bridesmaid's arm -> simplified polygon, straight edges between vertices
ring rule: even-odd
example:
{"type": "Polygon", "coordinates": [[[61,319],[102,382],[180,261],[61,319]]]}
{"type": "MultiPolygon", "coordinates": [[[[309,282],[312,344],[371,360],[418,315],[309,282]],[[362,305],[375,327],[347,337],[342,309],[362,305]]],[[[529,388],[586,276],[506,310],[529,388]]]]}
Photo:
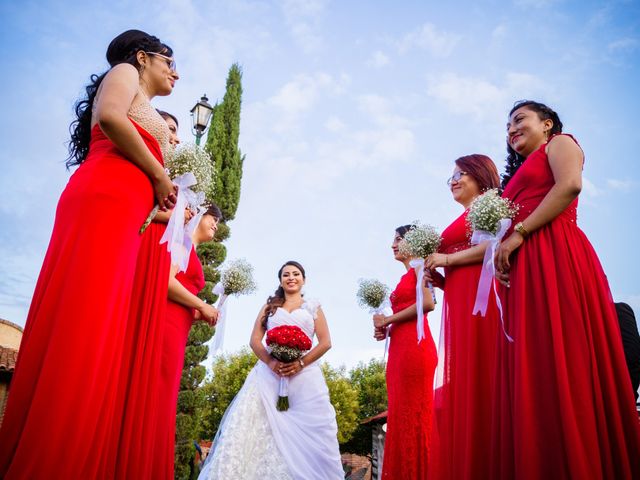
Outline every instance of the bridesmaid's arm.
{"type": "Polygon", "coordinates": [[[175,277],[173,271],[169,280],[168,295],[168,299],[185,307],[196,309],[207,322],[212,325],[216,325],[218,314],[218,310],[213,306],[208,304],[185,288],[175,277]]]}
{"type": "Polygon", "coordinates": [[[130,161],[140,168],[152,180],[157,201],[162,209],[173,207],[176,199],[174,186],[163,168],[148,148],[135,127],[128,118],[128,112],[139,88],[139,76],[137,70],[130,64],[119,64],[109,71],[102,82],[95,106],[96,119],[102,131],[130,161]]]}
{"type": "Polygon", "coordinates": [[[427,258],[425,262],[425,268],[432,269],[439,267],[450,267],[461,266],[480,263],[482,262],[489,242],[484,242],[477,245],[474,245],[469,248],[454,253],[448,254],[434,253],[427,258]]]}
{"type": "MultiPolygon", "coordinates": [[[[575,199],[580,193],[582,186],[582,171],[584,156],[582,151],[573,139],[564,135],[552,138],[547,147],[548,161],[555,181],[554,185],[536,208],[522,223],[526,232],[530,233],[549,223],[565,210],[575,199]]],[[[506,240],[502,242],[497,251],[495,260],[496,268],[501,272],[506,272],[510,269],[509,255],[523,244],[524,238],[519,232],[513,232],[506,240]]],[[[507,277],[498,277],[503,283],[508,282],[507,277]]]]}
{"type": "MultiPolygon", "coordinates": [[[[377,314],[373,316],[374,327],[385,327],[393,323],[398,323],[416,319],[416,304],[414,304],[392,315],[388,316],[377,314]]],[[[423,291],[423,313],[427,313],[431,311],[435,308],[433,297],[430,291],[423,285],[422,287],[423,291]]]]}
{"type": "Polygon", "coordinates": [[[302,364],[307,365],[320,359],[331,347],[331,341],[330,334],[326,318],[321,308],[318,308],[315,323],[315,331],[318,342],[314,347],[301,358],[302,363],[298,360],[288,363],[283,364],[282,369],[282,375],[287,376],[294,375],[304,368],[302,364]]]}
{"type": "Polygon", "coordinates": [[[250,340],[250,346],[253,351],[260,361],[268,365],[275,373],[280,374],[280,370],[284,364],[272,357],[267,350],[262,342],[262,340],[265,334],[265,330],[262,323],[262,320],[265,314],[266,305],[262,307],[262,308],[254,324],[250,340]]]}

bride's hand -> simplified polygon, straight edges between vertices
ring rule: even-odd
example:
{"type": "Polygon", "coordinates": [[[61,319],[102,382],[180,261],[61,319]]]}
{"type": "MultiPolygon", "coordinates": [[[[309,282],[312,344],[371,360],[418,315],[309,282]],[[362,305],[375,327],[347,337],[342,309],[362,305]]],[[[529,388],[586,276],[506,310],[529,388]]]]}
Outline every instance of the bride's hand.
{"type": "Polygon", "coordinates": [[[287,363],[283,363],[281,367],[281,376],[290,376],[294,375],[298,373],[303,369],[302,365],[299,360],[295,360],[295,361],[287,363]]]}
{"type": "Polygon", "coordinates": [[[274,358],[273,358],[269,361],[268,365],[271,370],[275,373],[280,376],[282,375],[282,368],[283,364],[274,358]]]}

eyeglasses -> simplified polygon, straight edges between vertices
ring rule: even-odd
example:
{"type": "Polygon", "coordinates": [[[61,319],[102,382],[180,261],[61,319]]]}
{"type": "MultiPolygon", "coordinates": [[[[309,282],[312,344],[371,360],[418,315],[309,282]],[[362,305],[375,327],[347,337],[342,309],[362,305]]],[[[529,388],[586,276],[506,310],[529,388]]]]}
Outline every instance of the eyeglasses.
{"type": "Polygon", "coordinates": [[[447,185],[450,186],[453,182],[458,183],[462,177],[463,175],[467,175],[468,173],[469,172],[459,171],[453,174],[448,180],[447,178],[447,185]]]}
{"type": "Polygon", "coordinates": [[[144,52],[145,54],[150,55],[157,56],[162,58],[166,61],[169,68],[174,72],[176,72],[176,63],[174,59],[172,58],[159,53],[153,52],[144,52]]]}

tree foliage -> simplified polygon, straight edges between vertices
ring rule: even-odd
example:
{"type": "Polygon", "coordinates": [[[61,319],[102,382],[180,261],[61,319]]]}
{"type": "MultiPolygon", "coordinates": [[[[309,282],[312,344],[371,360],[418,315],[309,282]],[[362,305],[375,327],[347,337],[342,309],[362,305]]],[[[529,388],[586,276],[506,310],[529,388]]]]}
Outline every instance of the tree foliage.
{"type": "Polygon", "coordinates": [[[358,425],[349,441],[341,446],[342,450],[363,455],[370,454],[372,445],[371,430],[370,426],[360,424],[361,421],[387,410],[387,395],[385,371],[385,364],[380,360],[372,359],[367,363],[361,362],[351,370],[349,375],[351,383],[358,392],[358,401],[360,408],[358,418],[358,425]]]}
{"type": "MultiPolygon", "coordinates": [[[[239,66],[235,64],[229,69],[224,100],[215,106],[205,148],[210,153],[214,167],[215,188],[214,201],[220,208],[226,221],[232,220],[235,216],[239,201],[244,157],[238,148],[242,89],[241,80],[242,74],[239,66]]],[[[191,466],[194,453],[193,441],[200,438],[201,415],[205,401],[205,393],[200,385],[204,379],[205,369],[200,364],[208,356],[208,348],[206,344],[212,337],[214,329],[202,322],[197,322],[191,330],[187,344],[178,405],[176,436],[176,446],[175,479],[186,480],[193,474],[191,466]]],[[[230,228],[221,221],[214,241],[199,245],[197,252],[202,264],[206,282],[205,287],[199,295],[205,302],[212,304],[218,299],[211,290],[221,277],[217,269],[226,259],[226,248],[220,242],[230,237],[230,228]]]]}
{"type": "Polygon", "coordinates": [[[333,368],[327,363],[323,363],[322,370],[329,390],[330,400],[336,412],[336,420],[338,427],[338,440],[341,444],[347,442],[351,437],[358,425],[358,415],[360,409],[358,399],[358,391],[350,382],[344,367],[337,368],[333,368]]]}

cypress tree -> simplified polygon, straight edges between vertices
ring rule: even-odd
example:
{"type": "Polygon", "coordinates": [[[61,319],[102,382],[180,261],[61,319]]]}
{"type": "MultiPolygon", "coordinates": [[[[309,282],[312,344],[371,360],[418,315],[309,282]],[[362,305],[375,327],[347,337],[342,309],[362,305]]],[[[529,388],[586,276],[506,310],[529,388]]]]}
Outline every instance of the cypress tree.
{"type": "MultiPolygon", "coordinates": [[[[215,105],[205,147],[210,154],[214,164],[215,184],[214,202],[220,207],[224,218],[218,225],[215,241],[199,245],[197,252],[203,267],[206,284],[199,296],[208,303],[213,304],[218,298],[212,293],[213,286],[219,281],[220,275],[217,269],[226,258],[226,248],[221,242],[230,237],[230,229],[226,223],[234,218],[239,203],[244,157],[238,147],[242,90],[242,72],[238,64],[233,64],[229,71],[226,84],[226,91],[222,102],[215,105]]],[[[200,418],[206,399],[201,385],[206,373],[205,367],[199,364],[208,356],[207,343],[213,335],[215,329],[203,322],[196,322],[191,329],[186,348],[177,409],[175,479],[186,480],[197,477],[198,472],[191,468],[195,452],[193,442],[199,439],[202,430],[200,418]]]]}

